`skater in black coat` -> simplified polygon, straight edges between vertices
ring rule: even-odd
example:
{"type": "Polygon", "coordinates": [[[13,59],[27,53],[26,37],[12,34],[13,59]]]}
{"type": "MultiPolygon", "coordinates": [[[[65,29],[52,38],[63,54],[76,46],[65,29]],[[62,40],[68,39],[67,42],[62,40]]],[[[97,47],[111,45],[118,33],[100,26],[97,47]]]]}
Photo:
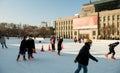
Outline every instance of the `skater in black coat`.
{"type": "Polygon", "coordinates": [[[87,67],[89,60],[89,58],[97,62],[98,62],[98,60],[90,54],[89,49],[90,51],[90,47],[92,43],[92,40],[88,39],[87,39],[85,44],[81,49],[79,52],[79,54],[77,56],[74,61],[75,63],[78,62],[78,67],[75,72],[76,73],[80,73],[78,72],[82,69],[80,68],[83,68],[84,73],[87,73],[87,67]]]}
{"type": "Polygon", "coordinates": [[[61,36],[58,40],[58,50],[57,48],[58,52],[58,55],[60,55],[60,51],[62,50],[62,46],[63,38],[61,36]]]}
{"type": "Polygon", "coordinates": [[[20,46],[19,53],[17,57],[16,61],[20,61],[19,60],[21,54],[23,56],[23,60],[26,61],[25,54],[25,53],[27,49],[27,43],[26,36],[24,36],[23,40],[21,42],[20,46]]]}
{"type": "Polygon", "coordinates": [[[34,58],[33,55],[33,49],[35,49],[35,45],[34,41],[30,35],[29,38],[27,41],[28,53],[28,58],[29,60],[33,58],[34,58]]]}
{"type": "Polygon", "coordinates": [[[120,42],[115,42],[113,43],[108,45],[109,47],[109,52],[106,54],[105,55],[106,58],[108,58],[108,55],[111,54],[112,54],[111,59],[115,60],[117,58],[114,57],[115,53],[114,49],[119,43],[120,42]]]}

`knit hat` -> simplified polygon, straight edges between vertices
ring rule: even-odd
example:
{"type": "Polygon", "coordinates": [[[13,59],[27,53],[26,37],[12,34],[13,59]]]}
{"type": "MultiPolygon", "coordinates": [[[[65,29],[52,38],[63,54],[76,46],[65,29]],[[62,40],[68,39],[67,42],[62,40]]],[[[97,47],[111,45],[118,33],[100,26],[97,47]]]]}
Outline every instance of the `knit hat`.
{"type": "Polygon", "coordinates": [[[91,39],[87,39],[85,43],[92,43],[92,40],[91,39]]]}

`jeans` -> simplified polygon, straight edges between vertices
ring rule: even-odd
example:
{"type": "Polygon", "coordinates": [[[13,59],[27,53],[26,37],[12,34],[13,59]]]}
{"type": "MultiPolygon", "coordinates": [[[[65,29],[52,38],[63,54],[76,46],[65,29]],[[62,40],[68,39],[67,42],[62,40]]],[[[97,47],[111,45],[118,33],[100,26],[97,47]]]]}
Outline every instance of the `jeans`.
{"type": "Polygon", "coordinates": [[[78,67],[75,72],[75,73],[79,73],[81,69],[82,67],[83,69],[83,73],[87,73],[88,69],[87,71],[87,66],[83,65],[79,63],[78,62],[78,67]]]}

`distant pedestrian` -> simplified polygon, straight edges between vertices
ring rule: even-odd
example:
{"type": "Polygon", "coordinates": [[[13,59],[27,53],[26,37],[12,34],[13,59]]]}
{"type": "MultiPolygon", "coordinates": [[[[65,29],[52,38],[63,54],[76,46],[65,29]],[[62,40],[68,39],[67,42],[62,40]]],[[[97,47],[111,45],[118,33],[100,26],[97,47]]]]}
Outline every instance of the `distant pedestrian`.
{"type": "Polygon", "coordinates": [[[74,37],[74,41],[76,44],[77,40],[77,37],[74,37]]]}
{"type": "Polygon", "coordinates": [[[75,71],[75,73],[79,73],[82,67],[83,69],[83,73],[88,73],[88,71],[87,66],[89,62],[89,58],[97,62],[99,61],[95,58],[95,57],[91,55],[89,51],[90,49],[91,43],[92,45],[92,40],[88,39],[87,39],[84,46],[83,46],[79,52],[79,53],[75,59],[74,61],[75,63],[78,62],[78,67],[75,71]]]}
{"type": "Polygon", "coordinates": [[[22,41],[21,42],[19,50],[19,53],[17,57],[16,61],[20,61],[19,60],[21,54],[23,56],[23,60],[26,61],[27,59],[25,57],[25,53],[27,50],[27,45],[26,36],[24,36],[22,41]]]}
{"type": "Polygon", "coordinates": [[[2,48],[8,48],[6,44],[6,40],[4,35],[3,35],[1,36],[0,37],[0,42],[2,46],[2,48]]]}
{"type": "Polygon", "coordinates": [[[63,38],[61,36],[58,40],[58,50],[57,48],[58,52],[58,55],[60,55],[60,51],[62,50],[62,46],[63,38]]]}
{"type": "Polygon", "coordinates": [[[34,58],[33,55],[33,51],[35,48],[35,44],[34,40],[33,40],[31,35],[30,35],[28,40],[27,41],[28,54],[28,58],[29,60],[33,58],[34,58]]]}
{"type": "Polygon", "coordinates": [[[106,54],[105,55],[106,58],[108,58],[108,55],[111,54],[112,54],[111,59],[115,60],[117,58],[113,57],[115,56],[115,52],[114,48],[119,44],[119,42],[115,42],[113,43],[112,43],[108,45],[109,47],[109,52],[106,54]]]}
{"type": "Polygon", "coordinates": [[[50,40],[52,48],[52,51],[55,51],[55,37],[53,35],[50,40]]]}
{"type": "Polygon", "coordinates": [[[78,39],[79,43],[81,43],[81,38],[78,39]]]}

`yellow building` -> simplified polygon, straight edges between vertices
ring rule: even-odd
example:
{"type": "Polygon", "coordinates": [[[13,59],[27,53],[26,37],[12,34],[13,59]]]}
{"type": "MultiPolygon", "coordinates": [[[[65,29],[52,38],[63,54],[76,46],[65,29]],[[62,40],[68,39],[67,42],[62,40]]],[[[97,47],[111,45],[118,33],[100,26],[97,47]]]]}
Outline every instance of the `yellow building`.
{"type": "Polygon", "coordinates": [[[99,28],[100,34],[99,33],[99,38],[110,39],[120,39],[120,9],[117,9],[113,10],[101,11],[99,14],[99,24],[100,24],[99,28]]]}
{"type": "Polygon", "coordinates": [[[69,16],[71,17],[61,18],[56,19],[56,27],[55,25],[56,28],[55,29],[56,37],[71,38],[70,39],[74,36],[72,36],[73,32],[73,20],[74,18],[78,18],[80,16],[69,16]]]}

